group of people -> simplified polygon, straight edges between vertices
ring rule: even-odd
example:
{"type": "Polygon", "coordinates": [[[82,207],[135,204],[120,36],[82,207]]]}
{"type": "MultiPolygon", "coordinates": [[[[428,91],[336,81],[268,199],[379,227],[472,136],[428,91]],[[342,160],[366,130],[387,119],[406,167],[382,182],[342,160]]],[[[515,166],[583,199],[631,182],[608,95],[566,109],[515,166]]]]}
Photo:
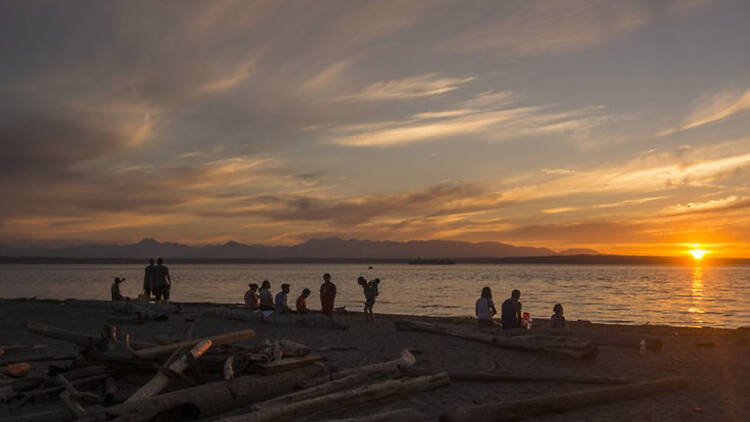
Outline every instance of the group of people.
{"type": "MultiPolygon", "coordinates": [[[[531,321],[528,316],[522,314],[522,305],[520,301],[521,293],[519,289],[515,289],[511,292],[511,296],[502,303],[500,323],[503,329],[526,328],[530,328],[531,321]]],[[[492,297],[492,293],[490,287],[484,287],[481,292],[480,298],[476,301],[475,310],[479,325],[483,327],[496,327],[497,325],[493,318],[497,313],[492,297]]],[[[558,303],[553,306],[553,314],[550,319],[550,327],[555,328],[560,328],[565,327],[565,319],[562,305],[558,303]]]]}
{"type": "MultiPolygon", "coordinates": [[[[164,261],[161,257],[156,260],[148,259],[149,265],[145,267],[142,290],[138,298],[149,302],[153,296],[156,302],[165,302],[169,300],[172,280],[169,273],[168,267],[164,265],[164,261]]],[[[118,301],[127,300],[128,298],[122,295],[119,285],[127,279],[116,277],[111,287],[111,297],[112,301],[118,301]]]]}
{"type": "MultiPolygon", "coordinates": [[[[288,305],[288,296],[292,287],[287,283],[281,284],[281,290],[274,296],[271,291],[271,282],[265,279],[259,288],[256,283],[250,283],[244,297],[244,301],[247,308],[253,311],[272,312],[280,314],[291,313],[305,314],[311,312],[306,302],[312,291],[308,288],[303,288],[295,302],[295,310],[288,305]]],[[[319,291],[321,306],[321,312],[328,317],[332,317],[337,293],[336,285],[331,282],[331,274],[325,273],[319,291]]],[[[363,289],[365,297],[364,310],[366,319],[370,320],[374,319],[373,309],[378,292],[379,279],[368,281],[363,277],[358,277],[358,283],[363,289]]]]}

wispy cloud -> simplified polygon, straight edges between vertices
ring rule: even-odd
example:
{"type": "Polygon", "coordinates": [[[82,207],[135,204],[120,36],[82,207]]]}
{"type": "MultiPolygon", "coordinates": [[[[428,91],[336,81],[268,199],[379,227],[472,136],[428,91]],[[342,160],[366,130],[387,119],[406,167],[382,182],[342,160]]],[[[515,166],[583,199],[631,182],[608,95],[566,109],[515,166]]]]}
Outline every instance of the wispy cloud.
{"type": "Polygon", "coordinates": [[[339,98],[342,100],[361,100],[366,101],[399,100],[428,97],[439,95],[455,90],[462,85],[472,81],[474,77],[453,78],[443,77],[436,73],[430,73],[421,75],[409,77],[402,79],[374,83],[363,88],[360,92],[339,98]]]}
{"type": "Polygon", "coordinates": [[[717,94],[703,96],[694,101],[692,105],[692,110],[679,127],[663,131],[658,135],[665,136],[681,131],[692,129],[722,121],[738,115],[750,112],[750,89],[745,90],[727,90],[717,94]]]}

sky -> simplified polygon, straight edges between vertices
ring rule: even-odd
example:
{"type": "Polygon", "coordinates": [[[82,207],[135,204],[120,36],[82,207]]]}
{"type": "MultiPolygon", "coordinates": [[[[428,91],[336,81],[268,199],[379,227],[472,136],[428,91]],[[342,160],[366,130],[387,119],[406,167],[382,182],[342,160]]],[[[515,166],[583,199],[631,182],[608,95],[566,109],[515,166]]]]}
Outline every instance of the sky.
{"type": "Polygon", "coordinates": [[[750,257],[750,5],[741,1],[391,1],[20,1],[0,2],[0,243],[133,242],[145,237],[194,244],[234,241],[284,245],[329,236],[377,240],[445,239],[500,242],[557,249],[592,248],[604,253],[682,255],[696,244],[717,256],[750,257]]]}

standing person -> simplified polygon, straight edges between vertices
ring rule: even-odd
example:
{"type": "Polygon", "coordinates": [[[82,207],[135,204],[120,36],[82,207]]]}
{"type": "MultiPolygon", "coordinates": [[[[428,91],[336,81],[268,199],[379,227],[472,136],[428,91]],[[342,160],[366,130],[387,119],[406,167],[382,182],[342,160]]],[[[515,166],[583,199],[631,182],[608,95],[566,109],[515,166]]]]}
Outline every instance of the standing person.
{"type": "Polygon", "coordinates": [[[168,301],[170,296],[171,280],[168,267],[163,264],[163,258],[157,258],[157,265],[151,270],[152,286],[156,302],[163,301],[168,301]]]}
{"type": "Polygon", "coordinates": [[[115,277],[113,283],[111,287],[111,300],[114,301],[122,301],[126,299],[122,296],[120,289],[120,284],[126,280],[127,279],[116,277],[115,277]]]}
{"type": "Polygon", "coordinates": [[[381,281],[377,278],[366,283],[364,287],[365,301],[365,317],[371,321],[374,321],[374,316],[373,309],[376,299],[379,294],[379,290],[378,287],[380,282],[381,281]]]}
{"type": "Polygon", "coordinates": [[[484,287],[481,292],[480,298],[476,301],[475,308],[475,313],[478,318],[478,322],[479,326],[496,326],[492,318],[497,312],[492,297],[492,293],[490,287],[484,287]]]}
{"type": "Polygon", "coordinates": [[[152,258],[148,260],[149,265],[145,267],[144,271],[143,288],[143,294],[147,297],[149,302],[153,289],[153,284],[152,273],[154,266],[155,260],[152,258]]]}
{"type": "Polygon", "coordinates": [[[259,292],[259,298],[260,304],[259,309],[262,311],[274,311],[274,303],[273,296],[270,290],[271,286],[270,282],[268,280],[264,280],[261,285],[259,292]]]}
{"type": "Polygon", "coordinates": [[[290,291],[290,285],[285,283],[281,285],[281,291],[276,295],[274,303],[275,312],[280,314],[287,313],[291,313],[290,309],[287,304],[288,294],[290,291]]]}
{"type": "Polygon", "coordinates": [[[331,275],[327,272],[323,277],[324,281],[320,288],[321,312],[330,318],[332,318],[333,314],[333,310],[335,302],[336,292],[336,286],[331,281],[331,275]]]}
{"type": "Polygon", "coordinates": [[[515,288],[511,293],[511,297],[503,302],[501,310],[502,314],[501,319],[503,329],[511,329],[521,327],[521,313],[522,305],[520,301],[521,292],[515,288]]]}
{"type": "Polygon", "coordinates": [[[253,311],[259,309],[260,305],[260,300],[258,292],[258,285],[254,283],[251,283],[247,286],[249,287],[244,297],[244,301],[246,305],[249,309],[253,311]]]}
{"type": "Polygon", "coordinates": [[[309,296],[311,292],[309,288],[304,288],[301,295],[297,298],[296,303],[296,309],[297,313],[302,314],[310,313],[307,305],[306,300],[309,296]]]}

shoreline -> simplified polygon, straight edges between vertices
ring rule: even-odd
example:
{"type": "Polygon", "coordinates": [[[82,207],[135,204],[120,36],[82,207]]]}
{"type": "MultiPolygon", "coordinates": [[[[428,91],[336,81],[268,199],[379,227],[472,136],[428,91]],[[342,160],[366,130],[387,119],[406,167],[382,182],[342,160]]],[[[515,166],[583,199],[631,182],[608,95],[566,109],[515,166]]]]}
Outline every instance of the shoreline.
{"type": "MultiPolygon", "coordinates": [[[[643,325],[639,326],[574,322],[558,333],[579,337],[616,336],[633,339],[654,338],[661,342],[660,350],[641,353],[635,344],[598,346],[598,356],[592,361],[571,360],[523,350],[515,350],[432,333],[399,331],[393,322],[405,320],[439,323],[466,332],[480,332],[475,319],[466,317],[440,317],[375,314],[375,322],[366,323],[361,312],[349,312],[334,315],[334,320],[350,327],[346,330],[268,322],[240,321],[204,315],[204,311],[221,303],[180,303],[182,314],[170,314],[166,321],[147,321],[139,325],[120,325],[135,341],[152,342],[155,337],[172,336],[183,331],[186,318],[195,318],[195,338],[250,328],[255,331],[255,337],[238,344],[249,346],[260,344],[265,340],[289,339],[308,346],[334,371],[394,359],[405,349],[417,350],[417,368],[426,371],[517,374],[531,377],[578,376],[626,378],[635,382],[682,376],[692,380],[686,389],[637,399],[593,406],[567,412],[536,417],[531,420],[544,422],[590,420],[632,421],[645,418],[665,422],[691,420],[750,420],[750,363],[747,358],[750,347],[750,329],[720,329],[643,325]]],[[[419,410],[435,421],[440,414],[458,407],[541,397],[553,394],[574,392],[597,387],[563,382],[474,382],[454,380],[444,387],[398,399],[389,403],[373,402],[358,407],[328,412],[307,420],[321,420],[360,416],[406,408],[419,410]]],[[[73,348],[70,343],[38,336],[21,327],[23,322],[29,320],[91,335],[101,332],[103,326],[114,317],[123,316],[114,313],[109,301],[80,301],[76,303],[50,299],[0,299],[2,344],[47,344],[49,354],[69,355],[73,348]]],[[[45,402],[28,404],[21,410],[25,413],[60,408],[60,403],[45,402]]],[[[61,362],[33,362],[29,376],[44,375],[51,364],[60,366],[61,362]]],[[[117,384],[124,391],[133,391],[149,379],[137,378],[117,384]]],[[[536,320],[530,334],[545,334],[545,320],[536,320]]],[[[0,403],[0,417],[12,415],[12,405],[0,403]]],[[[247,413],[248,407],[224,413],[222,417],[247,413]]],[[[507,334],[500,330],[490,329],[497,335],[507,334]]]]}

